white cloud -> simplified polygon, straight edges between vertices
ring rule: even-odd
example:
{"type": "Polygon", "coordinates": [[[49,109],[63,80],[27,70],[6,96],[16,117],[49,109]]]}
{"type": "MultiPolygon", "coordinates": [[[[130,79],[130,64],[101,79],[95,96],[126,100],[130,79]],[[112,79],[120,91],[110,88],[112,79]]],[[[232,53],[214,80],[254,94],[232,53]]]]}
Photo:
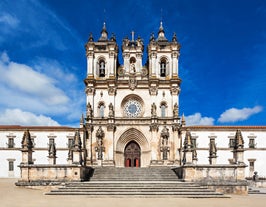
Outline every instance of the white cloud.
{"type": "Polygon", "coordinates": [[[1,24],[5,24],[11,27],[16,27],[18,25],[19,21],[17,18],[7,13],[2,13],[4,14],[0,15],[0,22],[1,24]]]}
{"type": "Polygon", "coordinates": [[[25,96],[31,95],[30,96],[40,99],[38,100],[45,103],[48,105],[53,105],[64,104],[68,102],[68,98],[65,94],[63,90],[55,86],[55,80],[49,77],[42,73],[37,72],[29,66],[9,61],[9,59],[6,53],[2,53],[0,61],[0,75],[1,73],[0,82],[0,86],[3,85],[10,89],[17,90],[25,96]]]}
{"type": "Polygon", "coordinates": [[[218,120],[218,121],[222,123],[229,122],[234,122],[246,120],[251,116],[258,113],[262,111],[264,109],[260,106],[256,106],[252,108],[245,108],[241,109],[233,108],[227,110],[221,114],[218,120]]]}
{"type": "Polygon", "coordinates": [[[33,126],[59,126],[59,123],[55,121],[49,117],[42,115],[36,115],[30,112],[26,112],[19,109],[6,109],[1,115],[0,119],[0,123],[3,124],[10,125],[14,125],[33,126]]]}
{"type": "Polygon", "coordinates": [[[201,113],[196,113],[192,115],[190,115],[185,117],[186,123],[186,125],[190,126],[193,125],[213,125],[214,123],[214,119],[211,117],[202,117],[201,113]]]}

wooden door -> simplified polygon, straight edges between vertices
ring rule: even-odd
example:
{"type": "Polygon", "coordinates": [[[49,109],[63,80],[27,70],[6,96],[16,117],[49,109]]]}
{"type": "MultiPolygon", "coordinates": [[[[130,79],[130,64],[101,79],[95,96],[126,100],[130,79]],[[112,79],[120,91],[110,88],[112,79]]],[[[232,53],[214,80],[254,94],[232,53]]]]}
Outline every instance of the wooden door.
{"type": "Polygon", "coordinates": [[[141,153],[139,145],[134,141],[131,141],[126,145],[124,154],[125,158],[125,167],[140,167],[140,155],[141,153]]]}

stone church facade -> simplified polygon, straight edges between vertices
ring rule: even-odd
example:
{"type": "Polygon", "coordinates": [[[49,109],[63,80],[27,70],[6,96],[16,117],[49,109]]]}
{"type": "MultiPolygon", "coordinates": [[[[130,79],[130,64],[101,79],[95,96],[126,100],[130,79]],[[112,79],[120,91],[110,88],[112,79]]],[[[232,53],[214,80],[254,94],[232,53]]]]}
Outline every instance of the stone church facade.
{"type": "Polygon", "coordinates": [[[93,165],[113,165],[119,167],[129,166],[142,167],[147,167],[151,165],[164,165],[178,163],[180,162],[180,154],[176,149],[180,148],[180,135],[178,130],[181,125],[178,111],[179,107],[179,96],[181,80],[178,75],[178,63],[180,47],[175,34],[169,42],[165,37],[163,27],[161,23],[157,37],[151,35],[148,47],[148,59],[145,65],[142,63],[144,48],[143,40],[139,37],[135,39],[132,31],[132,39],[124,38],[122,46],[123,65],[118,64],[118,46],[113,35],[109,40],[105,25],[103,26],[100,38],[96,42],[91,35],[86,45],[87,67],[87,76],[85,80],[86,90],[86,97],[87,111],[85,119],[85,124],[89,138],[86,147],[89,153],[86,162],[93,165]],[[102,135],[98,134],[101,130],[102,135]]]}
{"type": "MultiPolygon", "coordinates": [[[[230,126],[186,126],[185,118],[179,114],[179,97],[181,80],[178,74],[178,64],[180,53],[180,46],[174,33],[169,41],[165,35],[162,22],[157,35],[151,35],[147,48],[147,61],[143,64],[144,43],[140,37],[135,38],[133,31],[131,38],[124,38],[122,44],[123,66],[118,62],[119,47],[114,36],[108,37],[108,32],[104,23],[99,39],[95,40],[91,34],[85,46],[87,62],[87,74],[84,81],[86,97],[86,114],[81,117],[79,129],[67,127],[0,126],[0,177],[20,177],[25,180],[44,179],[53,180],[52,174],[56,174],[55,180],[62,174],[62,179],[68,173],[69,179],[82,178],[86,166],[91,168],[110,166],[122,168],[127,167],[139,167],[144,168],[156,166],[167,166],[171,168],[178,168],[183,166],[188,176],[194,168],[202,170],[192,173],[197,174],[215,169],[212,176],[220,177],[222,171],[228,181],[237,173],[243,178],[252,176],[255,170],[262,176],[266,176],[265,164],[266,148],[266,126],[244,126],[240,127],[230,126]],[[23,176],[32,176],[31,179],[23,176]]],[[[198,178],[192,176],[186,180],[197,180],[198,178]]]]}

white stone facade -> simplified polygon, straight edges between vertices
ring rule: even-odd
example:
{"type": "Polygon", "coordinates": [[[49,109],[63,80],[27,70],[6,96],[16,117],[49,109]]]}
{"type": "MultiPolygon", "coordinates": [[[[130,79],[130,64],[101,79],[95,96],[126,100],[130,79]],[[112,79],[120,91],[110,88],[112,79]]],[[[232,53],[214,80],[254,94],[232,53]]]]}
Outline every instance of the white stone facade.
{"type": "MultiPolygon", "coordinates": [[[[99,39],[95,42],[91,34],[86,45],[87,67],[87,76],[84,81],[86,97],[86,115],[81,120],[80,133],[82,145],[82,159],[83,165],[95,167],[102,166],[129,167],[170,166],[179,166],[183,164],[183,150],[186,131],[190,130],[193,143],[194,155],[193,162],[199,164],[209,164],[209,147],[210,139],[214,140],[217,151],[215,159],[215,164],[227,164],[233,161],[233,149],[229,144],[233,145],[234,139],[237,129],[241,131],[244,141],[244,162],[247,166],[245,172],[247,177],[252,176],[254,171],[258,171],[259,176],[266,176],[265,162],[266,150],[266,126],[251,127],[191,126],[185,126],[185,120],[179,116],[179,97],[181,80],[178,75],[178,62],[180,51],[180,46],[174,33],[171,41],[167,40],[164,34],[164,30],[161,23],[157,37],[151,36],[147,51],[148,53],[146,64],[142,63],[144,45],[140,37],[135,39],[133,32],[131,40],[125,38],[122,45],[123,65],[118,63],[118,46],[113,35],[109,40],[106,26],[104,25],[99,39]]],[[[20,177],[20,170],[18,166],[22,161],[21,144],[24,131],[28,128],[33,142],[33,158],[34,164],[49,164],[48,152],[49,142],[54,142],[56,149],[56,164],[68,164],[69,151],[76,129],[67,127],[0,126],[0,177],[20,177]]]]}

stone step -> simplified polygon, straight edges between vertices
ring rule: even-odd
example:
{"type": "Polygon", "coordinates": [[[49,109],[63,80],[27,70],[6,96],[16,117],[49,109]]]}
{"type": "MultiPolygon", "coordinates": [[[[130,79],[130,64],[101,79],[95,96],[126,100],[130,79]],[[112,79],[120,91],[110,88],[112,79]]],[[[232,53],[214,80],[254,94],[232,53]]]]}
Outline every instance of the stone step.
{"type": "Polygon", "coordinates": [[[212,193],[214,192],[208,189],[196,188],[192,189],[186,188],[166,188],[168,187],[162,188],[145,188],[141,187],[139,188],[135,188],[121,187],[117,188],[113,187],[115,188],[68,188],[62,189],[64,188],[60,188],[57,190],[53,190],[50,192],[93,192],[93,193],[97,191],[104,192],[111,192],[109,193],[118,192],[158,192],[158,193],[163,191],[164,193],[167,192],[181,192],[179,193],[189,192],[196,193],[194,192],[200,193],[198,192],[203,192],[207,193],[208,192],[212,193]]]}
{"type": "Polygon", "coordinates": [[[94,172],[89,182],[73,182],[65,183],[62,187],[45,194],[48,195],[85,195],[91,197],[176,197],[199,198],[222,198],[229,197],[211,190],[207,188],[191,182],[182,182],[170,168],[166,167],[136,168],[125,168],[103,167],[94,168],[94,172]]]}
{"type": "Polygon", "coordinates": [[[229,197],[224,195],[212,192],[176,192],[150,191],[146,192],[136,191],[131,192],[115,191],[89,192],[83,192],[71,191],[69,192],[56,191],[52,192],[46,193],[46,195],[84,195],[94,197],[169,197],[178,197],[205,198],[227,198],[229,197]]]}

